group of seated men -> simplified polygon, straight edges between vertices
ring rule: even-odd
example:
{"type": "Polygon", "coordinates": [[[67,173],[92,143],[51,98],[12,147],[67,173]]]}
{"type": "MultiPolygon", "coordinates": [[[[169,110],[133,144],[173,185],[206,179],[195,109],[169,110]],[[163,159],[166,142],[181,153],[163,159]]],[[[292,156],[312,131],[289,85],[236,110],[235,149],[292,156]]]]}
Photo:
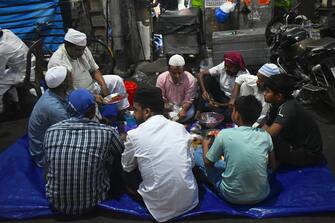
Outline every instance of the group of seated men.
{"type": "MultiPolygon", "coordinates": [[[[113,127],[100,123],[99,110],[104,97],[112,93],[126,93],[125,87],[122,79],[115,75],[102,75],[89,50],[86,46],[86,35],[73,29],[69,29],[65,36],[65,44],[60,46],[50,59],[45,77],[48,88],[35,105],[30,118],[28,129],[30,154],[37,166],[44,168],[46,183],[46,195],[51,206],[59,212],[71,215],[78,215],[95,207],[98,203],[111,197],[115,184],[124,184],[130,194],[136,199],[143,202],[156,221],[163,222],[185,213],[198,205],[199,199],[197,182],[192,170],[196,166],[213,186],[219,196],[232,204],[254,204],[265,200],[269,195],[268,169],[275,171],[279,163],[295,166],[315,165],[322,161],[322,142],[319,129],[313,118],[292,98],[293,87],[288,78],[275,64],[264,64],[254,76],[246,68],[242,56],[237,52],[225,52],[222,63],[208,70],[202,71],[196,77],[184,70],[185,61],[181,55],[174,55],[169,60],[169,69],[158,77],[156,87],[148,87],[137,89],[134,100],[134,115],[139,127],[127,132],[125,141],[120,139],[120,134],[113,127]],[[191,149],[192,137],[180,122],[192,119],[197,110],[201,112],[210,110],[225,114],[239,127],[222,130],[212,143],[210,139],[204,139],[202,148],[191,149]],[[165,108],[168,103],[178,106],[178,120],[172,121],[165,114],[165,108]]],[[[116,104],[121,114],[130,107],[126,98],[116,104]]]]}

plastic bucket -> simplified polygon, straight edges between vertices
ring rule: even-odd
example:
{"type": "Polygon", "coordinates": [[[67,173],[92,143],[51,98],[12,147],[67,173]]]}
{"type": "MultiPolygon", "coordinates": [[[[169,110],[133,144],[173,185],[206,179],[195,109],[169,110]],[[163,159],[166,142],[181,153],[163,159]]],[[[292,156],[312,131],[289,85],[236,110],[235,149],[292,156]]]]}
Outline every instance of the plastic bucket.
{"type": "Polygon", "coordinates": [[[132,81],[126,81],[128,80],[124,81],[125,86],[128,96],[128,100],[131,108],[133,108],[134,98],[136,92],[138,87],[136,83],[132,81]]]}

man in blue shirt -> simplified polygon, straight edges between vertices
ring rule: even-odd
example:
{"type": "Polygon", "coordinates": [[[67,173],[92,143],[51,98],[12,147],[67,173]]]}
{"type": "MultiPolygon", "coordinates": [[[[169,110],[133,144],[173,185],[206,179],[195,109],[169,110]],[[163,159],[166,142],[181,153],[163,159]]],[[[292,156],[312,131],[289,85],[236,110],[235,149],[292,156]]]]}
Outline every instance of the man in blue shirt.
{"type": "Polygon", "coordinates": [[[196,150],[195,155],[196,164],[203,170],[209,181],[215,188],[221,197],[231,203],[238,204],[253,204],[264,200],[270,194],[270,187],[268,181],[267,167],[269,162],[274,170],[275,164],[275,160],[271,136],[264,130],[251,127],[260,115],[262,108],[262,104],[252,95],[240,97],[236,100],[232,115],[232,120],[240,127],[222,130],[215,139],[213,144],[210,148],[210,140],[205,139],[203,143],[203,154],[201,149],[196,150]],[[225,169],[219,168],[218,162],[222,162],[221,157],[224,156],[225,165],[225,169]]]}
{"type": "Polygon", "coordinates": [[[29,150],[32,158],[38,167],[43,167],[43,156],[42,145],[44,137],[46,131],[50,126],[70,117],[71,110],[68,104],[67,95],[68,91],[72,88],[72,80],[70,74],[65,67],[61,66],[57,66],[48,70],[45,76],[46,83],[49,88],[41,97],[35,105],[29,120],[28,130],[29,140],[29,150]]]}

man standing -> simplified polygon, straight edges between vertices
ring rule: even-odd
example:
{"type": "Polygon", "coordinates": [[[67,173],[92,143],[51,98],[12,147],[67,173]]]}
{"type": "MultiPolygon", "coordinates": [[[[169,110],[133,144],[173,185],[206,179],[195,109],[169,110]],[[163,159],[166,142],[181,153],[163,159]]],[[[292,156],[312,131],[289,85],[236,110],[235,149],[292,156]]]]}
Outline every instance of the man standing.
{"type": "Polygon", "coordinates": [[[9,30],[5,29],[0,29],[0,114],[4,112],[3,99],[4,94],[8,91],[12,97],[12,101],[18,102],[18,98],[17,93],[15,89],[11,89],[13,85],[23,82],[26,74],[26,59],[28,48],[21,39],[17,37],[14,33],[9,30]]]}
{"type": "Polygon", "coordinates": [[[160,222],[167,221],[192,209],[198,204],[198,189],[196,181],[192,172],[193,160],[190,149],[191,139],[190,135],[181,124],[166,119],[162,114],[164,107],[161,90],[159,88],[153,87],[154,88],[139,89],[136,93],[134,101],[135,115],[136,120],[141,124],[135,129],[129,131],[121,161],[124,171],[124,179],[126,183],[132,191],[136,191],[142,198],[149,211],[155,219],[160,222]]]}
{"type": "Polygon", "coordinates": [[[165,103],[170,103],[181,108],[178,114],[179,118],[178,122],[179,121],[186,121],[194,116],[195,110],[193,104],[197,88],[196,78],[190,73],[184,70],[185,60],[181,55],[175,55],[172,56],[169,60],[169,70],[159,75],[157,79],[156,86],[162,90],[163,99],[165,103]]]}
{"type": "Polygon", "coordinates": [[[43,155],[42,145],[44,137],[46,131],[50,126],[66,119],[70,118],[71,113],[71,109],[68,104],[68,100],[67,95],[69,90],[72,89],[72,81],[70,72],[66,68],[62,66],[57,66],[48,70],[45,76],[45,80],[48,87],[46,91],[39,99],[35,105],[30,117],[29,122],[28,128],[29,142],[29,150],[32,158],[38,167],[43,167],[43,155]]]}
{"type": "MultiPolygon", "coordinates": [[[[90,51],[87,47],[87,39],[85,34],[70,28],[64,38],[65,44],[60,46],[50,59],[48,66],[50,68],[59,65],[65,66],[70,71],[72,75],[74,88],[85,88],[95,94],[97,101],[102,103],[105,96],[114,93],[126,94],[125,87],[122,78],[116,75],[103,75],[99,70],[99,66],[95,62],[93,57],[90,51]]],[[[127,97],[117,104],[119,110],[123,110],[129,107],[129,103],[127,97]]]]}
{"type": "Polygon", "coordinates": [[[96,105],[94,96],[86,89],[73,90],[69,96],[69,101],[76,113],[76,117],[65,120],[50,127],[46,132],[43,146],[45,153],[46,193],[49,203],[59,212],[69,215],[77,215],[81,214],[86,210],[92,208],[104,200],[108,198],[111,180],[110,177],[114,171],[121,172],[120,158],[124,147],[117,136],[113,128],[91,121],[95,117],[96,105]]]}

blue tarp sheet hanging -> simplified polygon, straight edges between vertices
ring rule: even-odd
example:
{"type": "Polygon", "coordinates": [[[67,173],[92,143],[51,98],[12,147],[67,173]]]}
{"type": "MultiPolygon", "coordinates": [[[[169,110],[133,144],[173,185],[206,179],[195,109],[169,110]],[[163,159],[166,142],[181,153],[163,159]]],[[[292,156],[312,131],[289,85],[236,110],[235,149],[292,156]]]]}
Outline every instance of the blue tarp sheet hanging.
{"type": "MultiPolygon", "coordinates": [[[[292,170],[286,169],[282,169],[277,173],[271,186],[276,189],[279,193],[269,200],[254,206],[244,206],[230,205],[221,199],[204,184],[199,185],[200,191],[200,204],[193,210],[185,214],[180,218],[192,217],[212,213],[233,216],[241,216],[253,218],[261,218],[300,215],[308,213],[318,213],[322,212],[335,211],[335,178],[326,166],[322,165],[314,167],[292,170]]],[[[37,217],[55,215],[49,207],[45,194],[45,190],[42,169],[35,167],[31,160],[28,151],[28,139],[26,135],[0,155],[0,218],[13,219],[25,219],[37,217]]],[[[136,202],[127,195],[125,193],[117,199],[107,201],[100,204],[98,208],[104,209],[108,211],[114,211],[146,219],[151,218],[149,213],[144,206],[136,202]]]]}
{"type": "Polygon", "coordinates": [[[45,1],[37,0],[7,0],[5,1],[0,1],[0,27],[4,29],[8,29],[12,31],[23,40],[27,40],[27,41],[36,39],[36,33],[35,31],[37,23],[43,23],[48,22],[49,25],[43,29],[43,34],[44,50],[48,52],[57,50],[59,44],[63,43],[64,39],[64,29],[59,0],[43,0],[45,1]]]}

